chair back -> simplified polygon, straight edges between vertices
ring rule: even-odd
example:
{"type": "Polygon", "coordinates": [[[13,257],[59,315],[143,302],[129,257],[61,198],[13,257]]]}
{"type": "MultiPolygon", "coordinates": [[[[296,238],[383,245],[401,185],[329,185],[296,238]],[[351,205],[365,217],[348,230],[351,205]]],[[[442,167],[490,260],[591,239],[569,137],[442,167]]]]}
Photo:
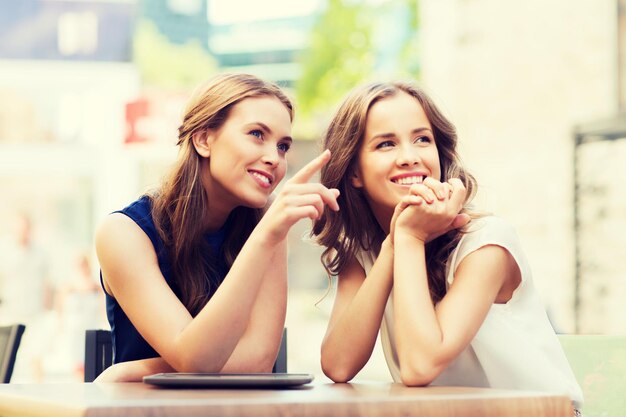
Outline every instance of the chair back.
{"type": "Polygon", "coordinates": [[[113,361],[113,353],[111,335],[110,330],[86,330],[85,339],[85,354],[84,377],[84,382],[93,382],[97,376],[101,374],[105,369],[112,365],[113,361]]]}
{"type": "MultiPolygon", "coordinates": [[[[86,330],[85,351],[84,382],[92,382],[107,368],[112,365],[113,361],[111,334],[110,330],[86,330]]],[[[271,373],[287,373],[287,330],[285,327],[282,334],[281,343],[277,357],[271,373]]]]}
{"type": "Polygon", "coordinates": [[[278,354],[271,373],[287,373],[287,330],[285,327],[282,334],[281,341],[278,354]]]}
{"type": "Polygon", "coordinates": [[[577,380],[583,391],[584,399],[582,414],[586,417],[626,416],[626,335],[621,336],[601,335],[559,335],[559,339],[577,380]]]}
{"type": "Polygon", "coordinates": [[[9,383],[11,378],[16,358],[22,335],[25,329],[25,325],[19,324],[0,327],[0,383],[9,383]]]}

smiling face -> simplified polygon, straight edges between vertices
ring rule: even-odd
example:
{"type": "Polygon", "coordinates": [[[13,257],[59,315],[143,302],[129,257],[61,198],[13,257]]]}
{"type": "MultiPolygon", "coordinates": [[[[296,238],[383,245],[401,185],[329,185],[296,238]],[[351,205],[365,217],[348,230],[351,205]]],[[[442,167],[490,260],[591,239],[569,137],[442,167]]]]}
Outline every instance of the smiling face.
{"type": "Polygon", "coordinates": [[[286,154],[291,144],[291,119],[288,110],[280,100],[272,96],[245,98],[230,109],[227,119],[219,129],[203,133],[205,137],[199,140],[194,139],[195,148],[203,157],[203,182],[209,198],[209,206],[214,216],[220,217],[227,216],[236,206],[244,206],[254,208],[262,208],[267,204],[269,196],[283,178],[287,168],[286,154]]]}
{"type": "Polygon", "coordinates": [[[402,90],[392,96],[381,99],[374,103],[368,111],[364,137],[360,145],[356,169],[351,182],[353,186],[362,189],[373,212],[382,228],[388,232],[389,224],[395,207],[406,194],[412,184],[422,182],[426,176],[441,180],[441,171],[437,147],[431,125],[419,101],[402,90]]]}

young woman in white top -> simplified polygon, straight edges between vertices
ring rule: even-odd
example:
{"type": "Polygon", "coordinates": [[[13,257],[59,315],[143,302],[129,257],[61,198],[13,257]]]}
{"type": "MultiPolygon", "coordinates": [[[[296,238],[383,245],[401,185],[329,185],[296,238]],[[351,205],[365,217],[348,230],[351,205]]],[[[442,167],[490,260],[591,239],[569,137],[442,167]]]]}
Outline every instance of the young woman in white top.
{"type": "Polygon", "coordinates": [[[461,385],[560,392],[569,395],[577,409],[582,403],[582,394],[532,283],[531,272],[514,230],[500,218],[471,213],[468,206],[476,190],[476,180],[462,167],[456,150],[457,140],[455,129],[423,91],[409,83],[371,83],[350,93],[333,118],[323,141],[324,148],[331,151],[333,158],[321,171],[322,185],[340,190],[340,212],[327,211],[315,222],[313,233],[325,248],[322,259],[329,274],[338,276],[337,294],[321,352],[322,370],[334,382],[346,382],[353,378],[369,360],[379,329],[386,359],[393,379],[410,386],[437,385],[461,385]]]}

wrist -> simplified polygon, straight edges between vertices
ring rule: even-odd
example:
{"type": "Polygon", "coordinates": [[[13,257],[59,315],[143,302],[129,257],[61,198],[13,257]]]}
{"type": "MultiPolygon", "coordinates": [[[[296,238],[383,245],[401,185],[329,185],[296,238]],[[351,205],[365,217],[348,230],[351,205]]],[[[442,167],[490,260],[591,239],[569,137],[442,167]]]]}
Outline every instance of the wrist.
{"type": "Polygon", "coordinates": [[[274,230],[268,229],[264,227],[260,222],[259,224],[252,232],[246,242],[248,244],[265,248],[274,246],[285,240],[287,236],[282,236],[274,230]]]}
{"type": "Polygon", "coordinates": [[[394,244],[396,247],[400,245],[414,245],[425,246],[426,244],[427,236],[422,236],[412,233],[396,230],[394,237],[394,244]]]}

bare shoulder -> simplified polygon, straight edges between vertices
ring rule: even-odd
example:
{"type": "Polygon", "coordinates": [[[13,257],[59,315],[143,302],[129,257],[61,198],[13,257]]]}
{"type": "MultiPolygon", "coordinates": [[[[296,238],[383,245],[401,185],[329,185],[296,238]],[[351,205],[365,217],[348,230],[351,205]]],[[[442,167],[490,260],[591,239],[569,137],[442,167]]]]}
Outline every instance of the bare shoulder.
{"type": "Polygon", "coordinates": [[[111,286],[115,287],[116,281],[125,282],[131,277],[136,276],[136,271],[144,271],[144,276],[150,275],[148,271],[158,272],[158,262],[156,253],[149,238],[133,220],[121,213],[113,213],[105,218],[96,230],[95,240],[96,252],[102,273],[103,282],[108,293],[112,295],[111,286]]]}
{"type": "Polygon", "coordinates": [[[457,269],[453,286],[466,285],[473,282],[472,286],[478,286],[475,288],[491,288],[491,291],[495,291],[495,302],[506,302],[511,298],[513,291],[517,288],[521,281],[521,273],[517,263],[509,251],[505,248],[496,244],[488,244],[481,247],[468,255],[462,260],[457,269]]]}
{"type": "Polygon", "coordinates": [[[466,256],[460,263],[459,268],[465,265],[475,265],[478,267],[483,266],[483,268],[494,267],[509,267],[512,265],[516,265],[515,261],[507,249],[496,244],[485,244],[466,256]]]}
{"type": "Polygon", "coordinates": [[[150,240],[140,227],[129,217],[121,213],[113,213],[105,217],[96,230],[95,236],[96,248],[101,247],[105,247],[111,245],[125,245],[123,243],[135,240],[150,240]]]}
{"type": "Polygon", "coordinates": [[[474,263],[479,267],[481,265],[504,272],[507,271],[506,277],[512,277],[513,280],[518,280],[520,273],[519,257],[521,256],[521,245],[516,231],[512,224],[502,218],[495,216],[485,216],[477,221],[466,242],[468,253],[466,257],[462,259],[460,266],[464,263],[474,263]]]}

